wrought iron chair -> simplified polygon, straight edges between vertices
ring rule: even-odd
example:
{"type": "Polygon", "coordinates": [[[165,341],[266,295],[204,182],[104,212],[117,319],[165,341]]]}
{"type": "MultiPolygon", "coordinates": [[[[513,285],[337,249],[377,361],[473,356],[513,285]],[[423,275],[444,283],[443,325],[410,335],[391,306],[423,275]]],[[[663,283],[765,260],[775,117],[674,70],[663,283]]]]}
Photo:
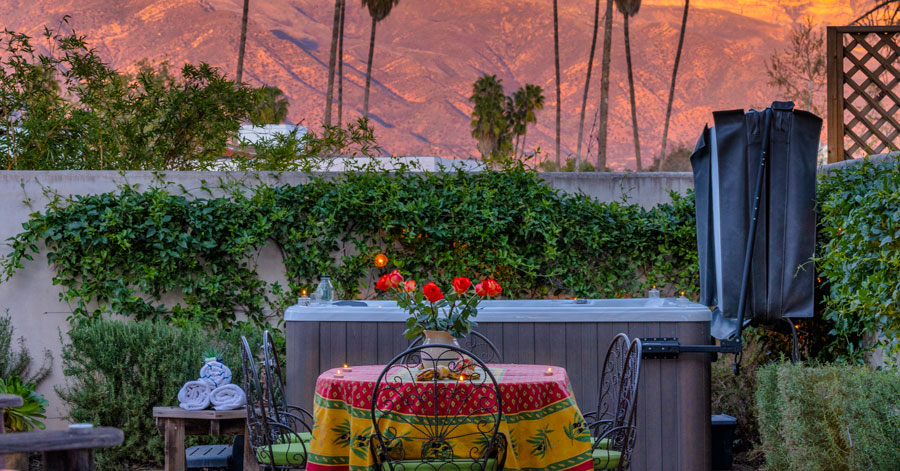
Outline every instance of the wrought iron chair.
{"type": "Polygon", "coordinates": [[[271,331],[265,330],[263,337],[263,345],[265,382],[265,396],[276,419],[283,424],[290,426],[298,420],[304,422],[306,428],[312,428],[314,421],[312,414],[301,406],[287,404],[285,383],[280,361],[271,331]]]}
{"type": "MultiPolygon", "coordinates": [[[[461,346],[466,350],[471,352],[486,363],[504,363],[502,355],[497,348],[489,338],[477,331],[472,331],[469,335],[458,340],[461,346]]],[[[422,344],[425,336],[420,336],[413,341],[409,346],[411,348],[422,344]]]]}
{"type": "Polygon", "coordinates": [[[272,471],[279,470],[304,469],[307,461],[308,453],[308,441],[304,441],[300,433],[305,432],[311,435],[311,430],[301,421],[290,424],[301,429],[298,431],[276,419],[261,383],[254,356],[245,337],[241,337],[243,380],[243,386],[246,396],[247,427],[250,445],[259,465],[264,469],[272,471]]]}
{"type": "Polygon", "coordinates": [[[624,471],[629,470],[634,447],[636,416],[642,345],[639,339],[632,339],[624,358],[623,367],[619,382],[618,393],[613,414],[610,423],[597,422],[590,426],[595,437],[592,447],[593,466],[595,470],[615,470],[624,471]],[[599,434],[595,434],[595,430],[604,430],[599,434]]]}
{"type": "Polygon", "coordinates": [[[373,422],[372,447],[377,469],[385,471],[493,471],[502,468],[506,450],[506,440],[499,431],[502,415],[502,399],[498,383],[486,365],[472,353],[458,347],[446,345],[413,346],[391,360],[380,375],[373,392],[371,413],[373,422]],[[425,370],[435,371],[438,366],[461,358],[470,357],[476,374],[464,375],[455,380],[439,379],[436,374],[431,378],[416,377],[425,370]]]}
{"type": "Polygon", "coordinates": [[[612,424],[618,398],[619,387],[626,357],[630,344],[629,337],[623,333],[618,333],[610,344],[604,360],[600,378],[600,385],[597,409],[584,414],[584,417],[589,424],[593,434],[602,435],[612,424]]]}

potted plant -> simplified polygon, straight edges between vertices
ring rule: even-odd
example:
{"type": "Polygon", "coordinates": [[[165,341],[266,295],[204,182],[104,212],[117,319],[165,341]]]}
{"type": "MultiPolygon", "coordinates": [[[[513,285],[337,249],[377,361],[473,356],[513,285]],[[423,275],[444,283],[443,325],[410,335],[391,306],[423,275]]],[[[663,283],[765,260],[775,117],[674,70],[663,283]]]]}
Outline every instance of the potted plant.
{"type": "MultiPolygon", "coordinates": [[[[503,290],[496,280],[487,279],[475,285],[473,290],[471,279],[463,277],[454,278],[451,289],[445,293],[436,283],[430,282],[424,285],[420,291],[415,280],[405,280],[397,269],[379,278],[375,288],[387,293],[397,302],[399,307],[408,312],[409,316],[406,320],[407,329],[403,333],[409,341],[424,335],[423,345],[439,344],[459,346],[457,340],[470,333],[477,324],[473,318],[477,316],[479,303],[482,299],[499,295],[503,290]]],[[[442,350],[437,349],[425,352],[435,358],[440,357],[442,350]]]]}

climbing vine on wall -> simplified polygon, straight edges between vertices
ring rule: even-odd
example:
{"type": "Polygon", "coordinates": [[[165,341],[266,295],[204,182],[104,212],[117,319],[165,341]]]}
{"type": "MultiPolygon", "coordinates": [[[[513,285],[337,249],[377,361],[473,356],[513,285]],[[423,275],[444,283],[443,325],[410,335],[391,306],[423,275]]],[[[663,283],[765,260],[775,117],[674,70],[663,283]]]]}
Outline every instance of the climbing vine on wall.
{"type": "Polygon", "coordinates": [[[0,263],[4,280],[14,275],[33,254],[44,251],[55,270],[54,283],[63,286],[62,300],[71,304],[75,319],[96,318],[107,312],[180,322],[188,320],[209,326],[229,324],[241,312],[257,323],[293,304],[302,289],[313,288],[321,272],[330,274],[342,298],[375,296],[370,285],[382,272],[396,269],[422,280],[449,281],[453,276],[494,277],[504,285],[504,296],[536,298],[556,296],[618,297],[639,295],[654,284],[669,291],[695,292],[698,279],[692,196],[673,195],[673,202],[649,210],[627,203],[599,203],[583,195],[569,195],[553,189],[528,170],[515,167],[501,171],[430,173],[364,171],[344,174],[334,179],[316,178],[301,186],[231,184],[190,192],[164,184],[143,191],[127,185],[112,193],[52,198],[46,209],[23,224],[24,231],[9,241],[13,250],[0,263]],[[264,281],[258,275],[257,254],[266,244],[274,244],[283,256],[287,285],[264,281]],[[391,261],[383,268],[373,267],[373,256],[383,251],[391,261]]]}

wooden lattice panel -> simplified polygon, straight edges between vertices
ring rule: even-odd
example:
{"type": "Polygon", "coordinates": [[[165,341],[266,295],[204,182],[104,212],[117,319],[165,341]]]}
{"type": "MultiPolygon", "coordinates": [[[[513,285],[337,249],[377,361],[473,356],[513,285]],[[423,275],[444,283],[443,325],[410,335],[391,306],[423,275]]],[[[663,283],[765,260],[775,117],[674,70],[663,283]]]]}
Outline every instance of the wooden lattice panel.
{"type": "Polygon", "coordinates": [[[900,44],[900,27],[894,26],[883,27],[861,26],[857,27],[829,27],[827,31],[828,131],[829,162],[900,150],[900,44]]]}

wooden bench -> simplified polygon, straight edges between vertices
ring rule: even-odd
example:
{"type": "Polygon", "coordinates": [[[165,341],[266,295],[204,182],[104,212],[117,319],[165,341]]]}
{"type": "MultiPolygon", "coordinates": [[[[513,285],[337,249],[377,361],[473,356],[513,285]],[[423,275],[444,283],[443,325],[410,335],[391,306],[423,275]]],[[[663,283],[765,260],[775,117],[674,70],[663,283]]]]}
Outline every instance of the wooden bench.
{"type": "Polygon", "coordinates": [[[42,452],[44,469],[49,470],[84,471],[94,471],[93,449],[117,446],[123,442],[124,434],[120,429],[112,427],[95,427],[76,431],[70,430],[11,433],[0,436],[0,454],[26,452],[42,452]]]}
{"type": "MultiPolygon", "coordinates": [[[[12,394],[0,394],[0,434],[5,433],[5,409],[19,407],[23,405],[23,399],[21,396],[12,394]]],[[[6,468],[6,460],[4,456],[0,454],[0,468],[6,468]]]]}

